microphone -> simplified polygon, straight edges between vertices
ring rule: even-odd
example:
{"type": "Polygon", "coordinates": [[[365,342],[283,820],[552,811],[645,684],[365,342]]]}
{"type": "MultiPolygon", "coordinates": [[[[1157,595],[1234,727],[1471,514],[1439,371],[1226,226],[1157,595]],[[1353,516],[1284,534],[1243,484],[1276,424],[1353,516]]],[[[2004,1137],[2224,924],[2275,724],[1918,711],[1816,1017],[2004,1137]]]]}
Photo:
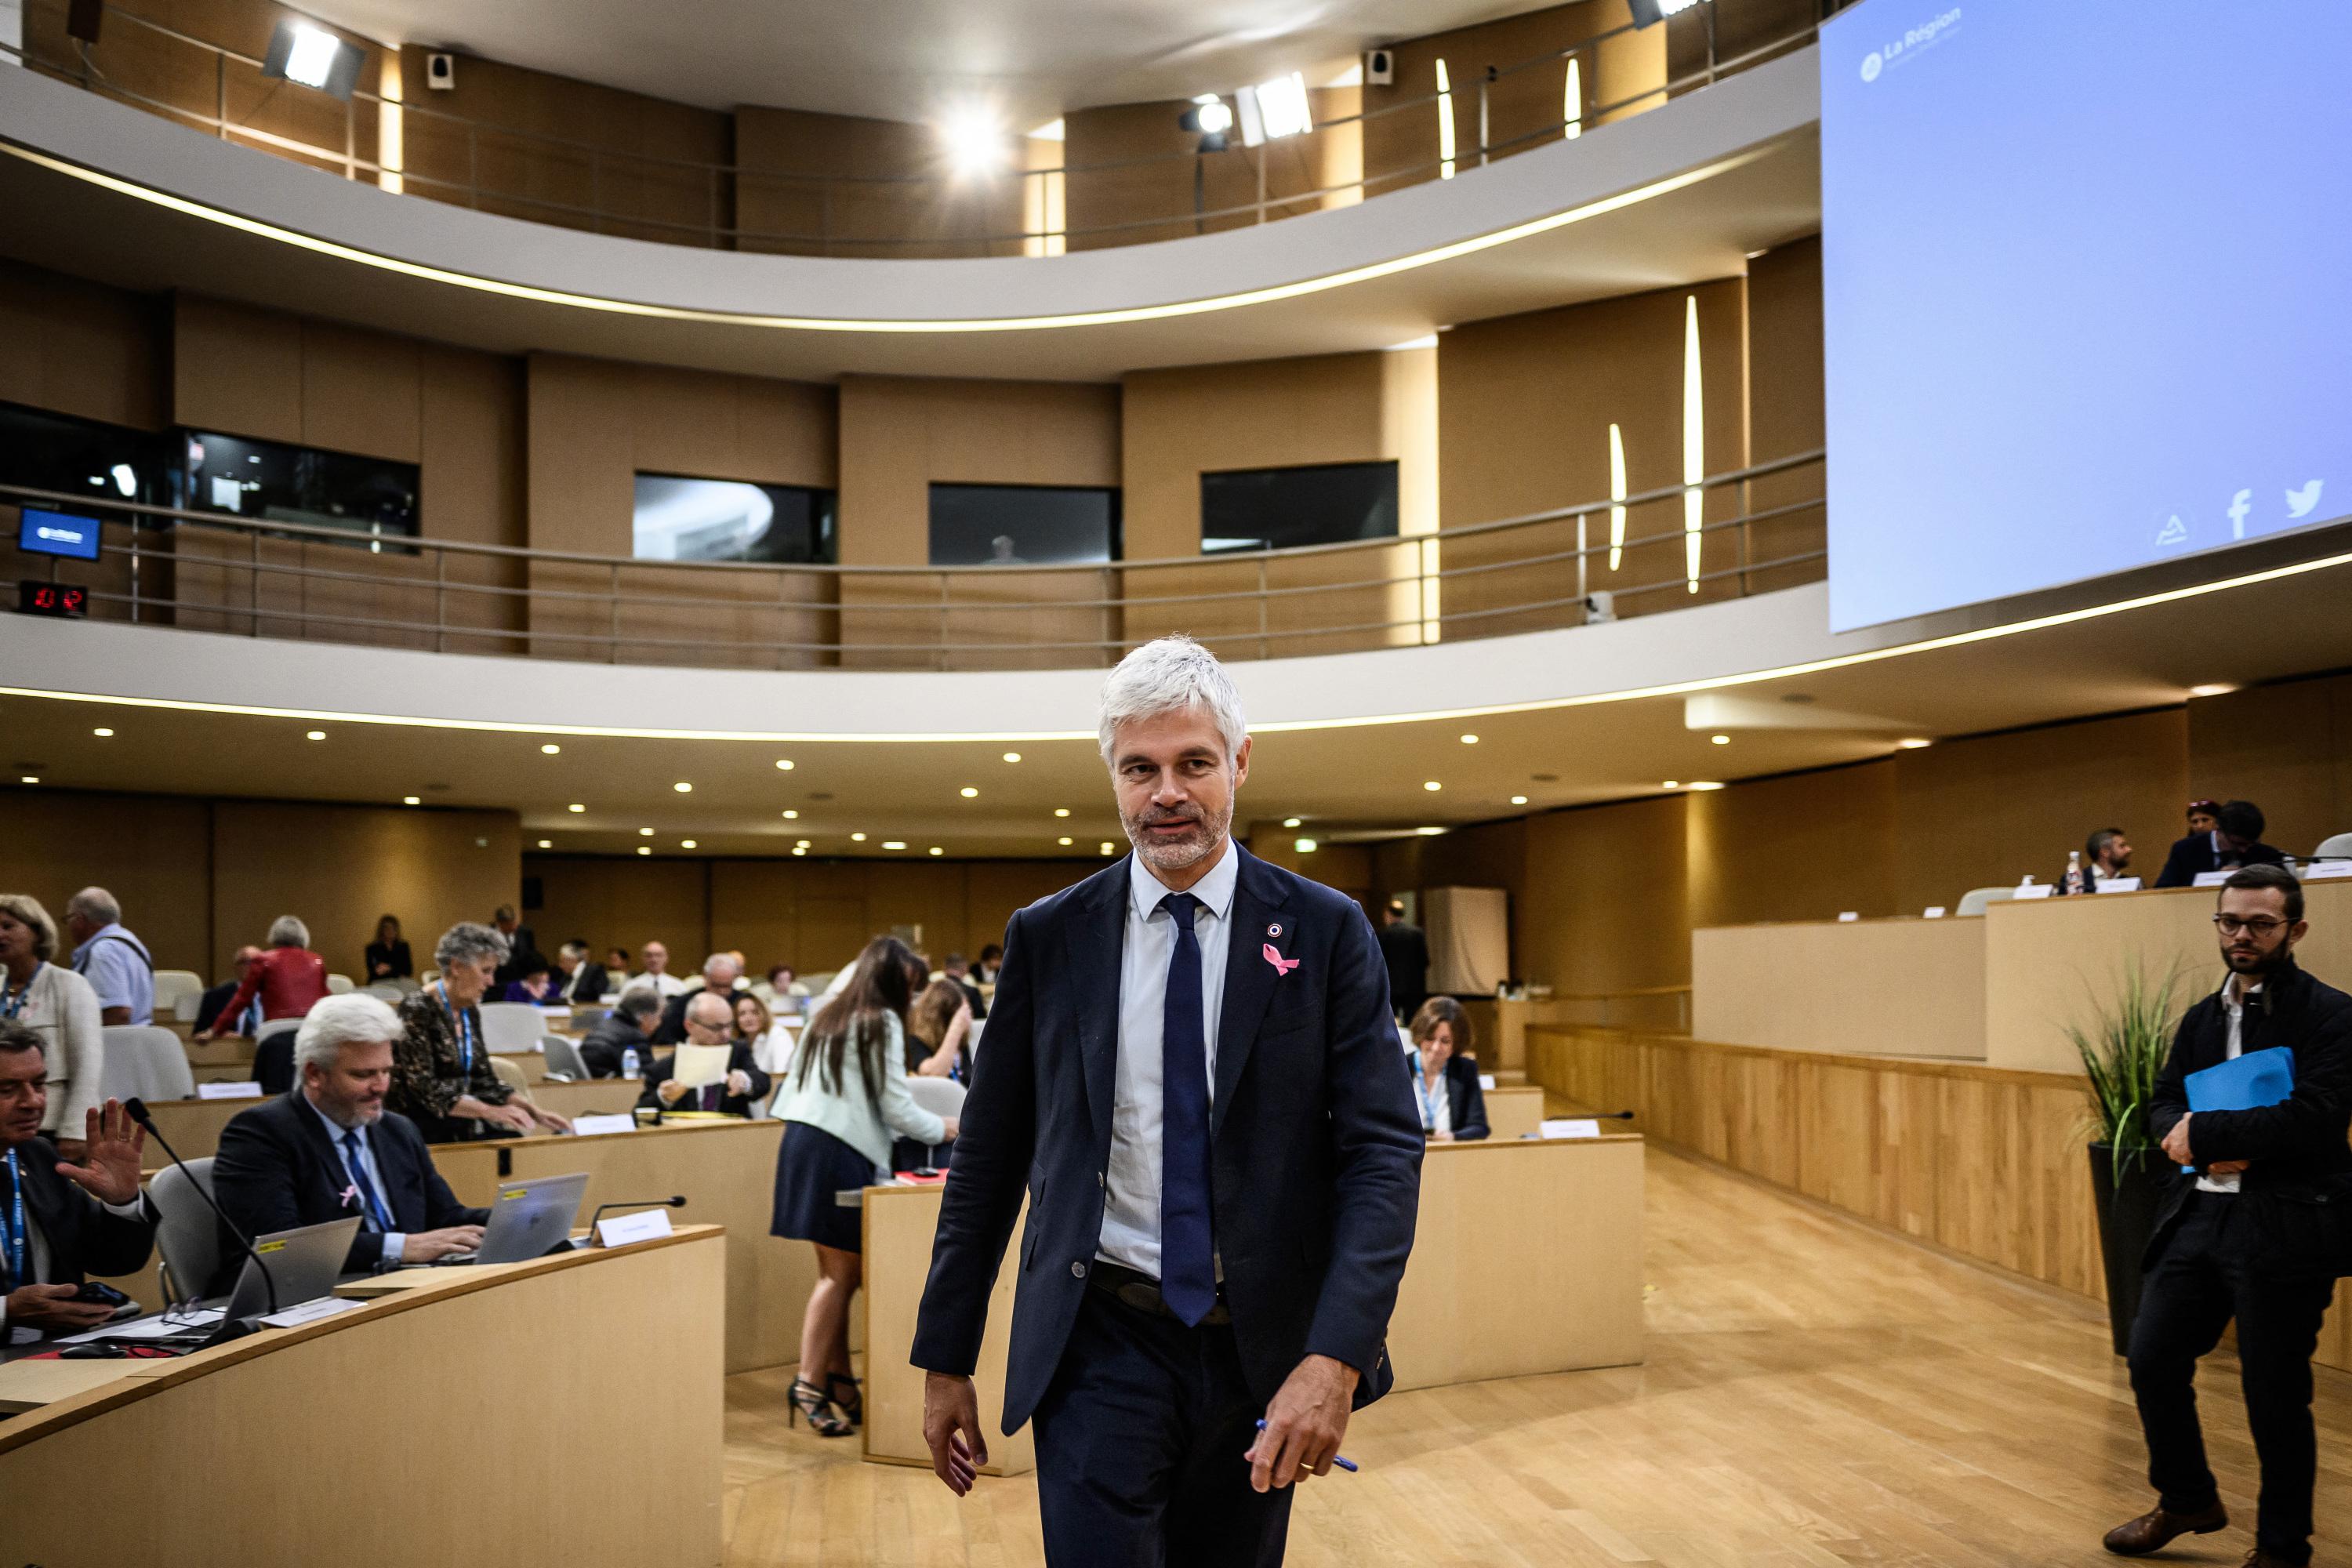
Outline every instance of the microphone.
{"type": "Polygon", "coordinates": [[[625,1200],[601,1205],[592,1213],[587,1239],[577,1246],[594,1246],[595,1226],[605,1212],[614,1209],[656,1206],[681,1209],[688,1201],[682,1194],[664,1199],[653,1200],[625,1200]]]}
{"type": "Polygon", "coordinates": [[[244,1233],[230,1221],[205,1184],[197,1180],[165,1139],[142,1100],[134,1096],[123,1103],[123,1110],[138,1126],[149,1133],[220,1219],[221,1224],[258,1270],[264,1282],[271,1315],[280,1310],[273,1276],[244,1233]]]}

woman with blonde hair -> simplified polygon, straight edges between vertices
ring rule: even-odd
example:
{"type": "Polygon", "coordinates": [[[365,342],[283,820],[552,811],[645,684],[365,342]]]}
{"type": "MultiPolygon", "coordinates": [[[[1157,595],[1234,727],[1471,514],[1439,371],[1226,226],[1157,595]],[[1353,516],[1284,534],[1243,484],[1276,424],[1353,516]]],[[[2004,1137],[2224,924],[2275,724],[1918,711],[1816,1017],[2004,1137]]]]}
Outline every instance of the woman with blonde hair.
{"type": "Polygon", "coordinates": [[[1415,1013],[1408,1029],[1412,1044],[1406,1056],[1425,1135],[1433,1142],[1485,1140],[1490,1134],[1475,1059],[1465,1054],[1474,1044],[1467,1012],[1451,996],[1438,995],[1427,999],[1415,1013]]]}
{"type": "Polygon", "coordinates": [[[63,1159],[79,1163],[86,1154],[86,1113],[100,1107],[103,1055],[102,1015],[97,994],[83,976],[53,962],[58,944],[58,926],[44,907],[28,894],[0,893],[0,1018],[25,1026],[41,1037],[48,1104],[40,1130],[51,1137],[63,1159]]]}
{"type": "Polygon", "coordinates": [[[944,978],[930,982],[912,1004],[908,1019],[907,1066],[910,1073],[926,1077],[947,1077],[969,1083],[969,1057],[964,1048],[973,1020],[968,993],[955,981],[944,978]]]}

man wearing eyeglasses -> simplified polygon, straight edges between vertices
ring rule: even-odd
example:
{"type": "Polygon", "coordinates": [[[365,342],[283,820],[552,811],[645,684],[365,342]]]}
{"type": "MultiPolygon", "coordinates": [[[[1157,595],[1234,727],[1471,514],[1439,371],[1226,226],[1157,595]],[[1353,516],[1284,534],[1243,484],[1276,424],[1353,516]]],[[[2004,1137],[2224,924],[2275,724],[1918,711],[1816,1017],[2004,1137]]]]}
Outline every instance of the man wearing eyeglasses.
{"type": "Polygon", "coordinates": [[[2106,1534],[2106,1550],[2129,1556],[2156,1552],[2181,1534],[2219,1531],[2229,1523],[2206,1459],[2192,1384],[2196,1364],[2234,1318],[2245,1401],[2262,1476],[2255,1544],[2245,1568],[2299,1568],[2309,1562],[2315,1451],[2309,1360],[2342,1263],[2341,1210],[2351,1201],[2352,999],[2298,967],[2292,952],[2306,931],[2301,886],[2281,867],[2241,868],[2221,887],[2214,922],[2228,975],[2220,990],[2188,1011],[2150,1098],[2149,1125],[2176,1172],[2145,1256],[2143,1293],[2130,1339],[2129,1363],[2158,1506],[2106,1534]],[[2243,1110],[2189,1111],[2184,1078],[2250,1051],[2291,1047],[2294,1078],[2291,1097],[2275,1105],[2243,1110]]]}

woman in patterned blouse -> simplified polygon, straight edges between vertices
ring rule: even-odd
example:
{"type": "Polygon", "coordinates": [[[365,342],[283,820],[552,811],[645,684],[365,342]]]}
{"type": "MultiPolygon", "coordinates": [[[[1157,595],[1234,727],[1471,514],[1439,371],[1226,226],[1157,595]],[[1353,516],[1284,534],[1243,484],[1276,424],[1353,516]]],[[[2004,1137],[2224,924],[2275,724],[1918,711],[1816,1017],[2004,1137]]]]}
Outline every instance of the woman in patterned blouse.
{"type": "Polygon", "coordinates": [[[508,953],[506,938],[493,929],[475,922],[460,922],[441,936],[435,952],[439,978],[399,1005],[404,1037],[395,1047],[393,1079],[385,1104],[414,1121],[428,1142],[461,1142],[482,1137],[570,1131],[568,1120],[540,1108],[499,1081],[492,1068],[478,1006],[508,953]]]}

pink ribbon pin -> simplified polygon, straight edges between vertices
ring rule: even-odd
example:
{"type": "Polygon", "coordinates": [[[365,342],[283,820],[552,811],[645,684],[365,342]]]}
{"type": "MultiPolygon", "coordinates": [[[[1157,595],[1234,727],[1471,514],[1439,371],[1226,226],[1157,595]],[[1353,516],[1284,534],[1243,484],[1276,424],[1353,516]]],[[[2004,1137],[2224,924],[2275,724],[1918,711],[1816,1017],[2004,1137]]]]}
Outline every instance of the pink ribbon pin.
{"type": "Polygon", "coordinates": [[[1278,975],[1286,974],[1299,965],[1302,961],[1297,959],[1285,959],[1270,942],[1263,945],[1262,952],[1266,961],[1276,968],[1278,975]]]}

